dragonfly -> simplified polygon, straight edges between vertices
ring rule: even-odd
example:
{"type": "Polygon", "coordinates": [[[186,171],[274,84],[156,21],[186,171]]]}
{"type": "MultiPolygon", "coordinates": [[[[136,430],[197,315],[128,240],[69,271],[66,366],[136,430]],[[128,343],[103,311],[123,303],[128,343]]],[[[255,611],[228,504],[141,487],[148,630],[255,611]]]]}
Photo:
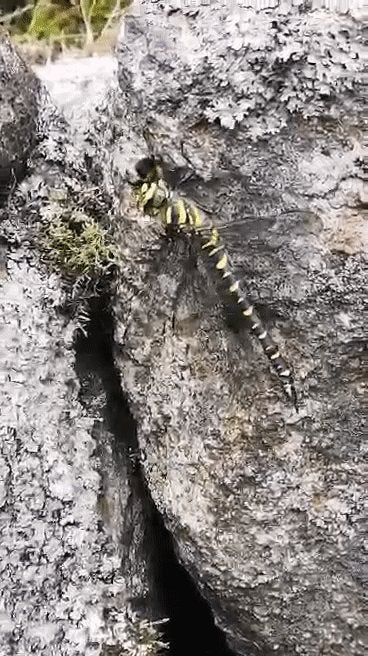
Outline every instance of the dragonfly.
{"type": "MultiPolygon", "coordinates": [[[[212,213],[200,203],[194,202],[176,191],[175,186],[168,183],[164,162],[156,156],[151,155],[138,161],[135,166],[136,180],[130,182],[138,209],[161,223],[165,236],[171,240],[184,235],[197,242],[201,252],[210,264],[220,281],[224,285],[233,305],[247,329],[257,339],[277,376],[286,397],[299,413],[299,402],[294,380],[293,370],[265,325],[234,272],[223,236],[227,230],[234,230],[246,222],[259,221],[254,215],[245,216],[241,221],[216,226],[210,219],[212,213]]],[[[191,179],[193,174],[191,172],[185,176],[181,176],[181,185],[191,179]]],[[[305,214],[305,210],[289,210],[291,214],[300,213],[305,214]]],[[[265,217],[263,221],[269,220],[275,217],[265,217]]]]}

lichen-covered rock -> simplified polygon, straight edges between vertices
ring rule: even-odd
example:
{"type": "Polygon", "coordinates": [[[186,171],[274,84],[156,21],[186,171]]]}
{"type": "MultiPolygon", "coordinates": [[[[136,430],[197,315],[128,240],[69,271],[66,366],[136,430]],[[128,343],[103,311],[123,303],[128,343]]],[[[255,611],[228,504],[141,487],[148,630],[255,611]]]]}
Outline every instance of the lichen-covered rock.
{"type": "Polygon", "coordinates": [[[367,339],[367,223],[362,211],[362,146],[359,133],[363,114],[361,92],[362,60],[359,16],[320,9],[307,2],[279,3],[275,10],[257,10],[230,3],[135,2],[124,26],[118,51],[120,93],[109,99],[104,115],[104,139],[115,165],[114,177],[105,165],[106,183],[120,182],[122,217],[115,233],[125,249],[125,267],[120,299],[116,306],[118,358],[126,390],[139,427],[140,445],[146,451],[145,474],[153,497],[175,537],[179,555],[210,603],[233,648],[241,655],[363,656],[368,646],[364,598],[367,575],[364,520],[366,457],[363,402],[367,384],[363,358],[367,339]],[[208,270],[202,261],[191,267],[186,244],[162,246],[159,227],[135,212],[123,173],[149,152],[142,133],[148,127],[153,138],[153,147],[174,170],[191,164],[195,176],[181,190],[205,204],[214,222],[237,224],[227,237],[233,264],[295,372],[301,407],[299,416],[287,405],[260,349],[243,330],[235,336],[224,323],[208,270]]]}
{"type": "Polygon", "coordinates": [[[115,72],[115,59],[111,56],[100,56],[98,57],[81,57],[76,60],[71,57],[66,57],[54,63],[49,63],[45,65],[34,65],[33,69],[52,95],[52,99],[65,116],[74,132],[79,136],[84,126],[90,123],[90,110],[99,106],[112,84],[115,72]]]}
{"type": "Polygon", "coordinates": [[[39,83],[37,79],[29,70],[20,58],[14,58],[10,42],[3,37],[0,55],[0,160],[0,194],[4,194],[9,186],[24,173],[26,162],[35,143],[37,115],[37,101],[39,89],[39,83]]]}
{"type": "MultiPolygon", "coordinates": [[[[81,153],[71,142],[65,122],[56,112],[46,92],[21,60],[7,39],[0,38],[0,82],[3,86],[0,113],[1,157],[8,168],[28,159],[18,188],[14,180],[3,196],[0,208],[1,252],[0,285],[1,347],[0,396],[0,651],[3,656],[36,653],[42,656],[92,656],[122,653],[132,656],[152,656],[160,647],[156,627],[145,624],[145,615],[129,614],[128,598],[148,596],[149,564],[143,502],[130,480],[129,461],[121,450],[118,463],[113,428],[106,422],[106,390],[98,370],[81,372],[81,356],[75,346],[76,326],[65,314],[65,286],[60,275],[54,274],[40,261],[40,231],[52,217],[51,210],[60,194],[68,197],[70,207],[74,199],[83,199],[85,210],[94,201],[105,217],[109,215],[109,203],[93,194],[81,153]]],[[[129,430],[122,424],[118,431],[129,430]]]]}

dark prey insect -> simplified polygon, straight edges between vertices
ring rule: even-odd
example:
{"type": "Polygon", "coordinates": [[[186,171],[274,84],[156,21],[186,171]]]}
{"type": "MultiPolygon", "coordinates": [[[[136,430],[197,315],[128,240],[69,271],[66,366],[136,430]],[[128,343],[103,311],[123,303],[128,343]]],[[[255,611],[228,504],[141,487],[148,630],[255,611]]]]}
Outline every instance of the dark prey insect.
{"type": "Polygon", "coordinates": [[[185,199],[174,193],[163,178],[160,167],[151,157],[136,166],[139,179],[134,185],[135,198],[138,206],[143,212],[150,216],[159,218],[168,236],[173,236],[178,233],[191,234],[199,239],[202,251],[206,253],[222,280],[226,283],[228,292],[236,302],[244,321],[249,329],[258,339],[265,353],[281,382],[286,395],[298,412],[298,401],[291,368],[282,356],[277,345],[271,337],[241,287],[239,282],[233,275],[228,255],[218,230],[207,223],[199,209],[185,199]]]}

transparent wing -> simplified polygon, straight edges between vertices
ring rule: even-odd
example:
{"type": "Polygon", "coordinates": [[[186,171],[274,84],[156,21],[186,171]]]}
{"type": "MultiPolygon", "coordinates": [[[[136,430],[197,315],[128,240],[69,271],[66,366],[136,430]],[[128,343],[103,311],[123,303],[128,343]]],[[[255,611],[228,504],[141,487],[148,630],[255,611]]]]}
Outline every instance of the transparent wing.
{"type": "Polygon", "coordinates": [[[246,226],[251,233],[258,232],[260,228],[271,228],[276,222],[279,228],[279,223],[285,217],[291,217],[296,224],[307,219],[316,216],[313,212],[305,209],[288,209],[277,213],[264,215],[248,214],[244,214],[241,219],[222,223],[214,217],[209,221],[211,215],[205,207],[199,207],[206,216],[206,225],[202,230],[208,230],[208,226],[212,225],[218,229],[221,234],[227,234],[231,235],[233,231],[235,235],[246,226]]]}
{"type": "Polygon", "coordinates": [[[321,222],[318,216],[311,211],[304,209],[288,209],[274,214],[260,215],[244,214],[241,219],[229,222],[221,223],[221,217],[206,215],[206,225],[203,229],[204,233],[210,224],[217,229],[221,237],[233,251],[243,250],[245,241],[249,249],[262,246],[264,252],[277,249],[282,244],[290,240],[291,233],[294,238],[309,233],[313,234],[321,228],[321,222]]]}
{"type": "Polygon", "coordinates": [[[168,240],[163,236],[163,246],[160,251],[159,265],[157,271],[165,275],[166,279],[170,281],[170,298],[161,299],[161,305],[166,304],[172,313],[173,329],[175,333],[188,336],[196,334],[200,326],[201,317],[204,313],[208,316],[212,315],[221,304],[215,285],[205,269],[201,255],[198,243],[188,235],[177,235],[175,239],[168,240]]]}
{"type": "Polygon", "coordinates": [[[246,241],[271,242],[275,245],[289,237],[291,233],[296,236],[311,232],[317,233],[321,228],[321,222],[317,215],[307,207],[288,207],[280,205],[280,199],[276,193],[273,197],[272,192],[261,198],[253,190],[247,190],[248,196],[255,198],[256,207],[267,207],[266,211],[252,212],[246,210],[247,196],[243,190],[239,189],[239,193],[244,192],[245,210],[241,217],[232,220],[232,216],[239,217],[239,206],[234,206],[231,198],[217,193],[216,187],[223,185],[223,180],[213,180],[209,186],[205,186],[197,176],[190,172],[186,174],[184,170],[180,171],[181,179],[176,187],[177,194],[186,199],[189,204],[193,204],[202,212],[205,225],[202,231],[206,231],[210,227],[216,227],[222,238],[237,249],[246,241]],[[271,207],[272,211],[267,211],[271,207]]]}

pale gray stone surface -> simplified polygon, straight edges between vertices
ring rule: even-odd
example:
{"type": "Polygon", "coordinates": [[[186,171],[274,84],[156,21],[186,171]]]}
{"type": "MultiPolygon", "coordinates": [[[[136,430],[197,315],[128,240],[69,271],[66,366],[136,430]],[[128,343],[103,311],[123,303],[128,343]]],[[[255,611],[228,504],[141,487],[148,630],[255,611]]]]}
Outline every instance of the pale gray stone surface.
{"type": "MultiPolygon", "coordinates": [[[[39,231],[47,219],[47,209],[56,190],[70,194],[70,205],[91,187],[81,153],[72,143],[68,128],[39,82],[23,63],[6,38],[0,36],[0,128],[3,169],[0,212],[1,248],[0,288],[0,409],[0,656],[23,656],[33,653],[42,656],[107,656],[122,650],[130,656],[146,655],[149,631],[131,611],[131,602],[147,593],[149,564],[142,501],[131,482],[127,457],[116,458],[115,438],[106,422],[106,391],[101,384],[98,368],[89,373],[82,390],[76,366],[76,326],[65,313],[65,290],[58,275],[52,274],[39,259],[39,231]]],[[[127,427],[121,423],[118,436],[123,440],[127,427]]],[[[99,205],[108,216],[109,206],[101,200],[99,205]]]]}
{"type": "Polygon", "coordinates": [[[99,106],[107,92],[113,84],[116,66],[116,61],[114,57],[106,55],[101,56],[69,58],[65,57],[53,63],[49,62],[44,65],[34,65],[33,69],[38,77],[46,86],[56,105],[61,110],[76,132],[80,131],[90,123],[90,114],[99,106]]]}
{"type": "Polygon", "coordinates": [[[138,421],[140,443],[148,455],[144,467],[151,493],[176,539],[178,553],[212,607],[233,648],[241,655],[277,653],[283,656],[363,656],[368,648],[366,596],[367,563],[365,518],[367,459],[364,401],[367,390],[367,219],[363,212],[361,124],[363,116],[361,26],[358,15],[310,8],[311,2],[279,3],[275,11],[254,11],[238,3],[199,3],[135,2],[123,29],[118,53],[121,96],[109,103],[108,142],[117,170],[131,169],[138,158],[149,155],[142,131],[148,126],[155,138],[154,147],[173,168],[187,165],[180,152],[181,140],[197,177],[182,188],[189,197],[203,201],[217,223],[244,222],[225,235],[235,268],[286,357],[294,366],[302,406],[299,416],[287,405],[259,347],[242,331],[236,337],[224,323],[209,274],[200,259],[197,271],[189,271],[186,248],[170,246],[158,256],[160,228],[142,220],[130,207],[129,187],[120,180],[122,215],[118,236],[126,248],[126,271],[116,312],[120,367],[131,406],[138,421]],[[285,213],[294,208],[306,213],[285,213]]]}

